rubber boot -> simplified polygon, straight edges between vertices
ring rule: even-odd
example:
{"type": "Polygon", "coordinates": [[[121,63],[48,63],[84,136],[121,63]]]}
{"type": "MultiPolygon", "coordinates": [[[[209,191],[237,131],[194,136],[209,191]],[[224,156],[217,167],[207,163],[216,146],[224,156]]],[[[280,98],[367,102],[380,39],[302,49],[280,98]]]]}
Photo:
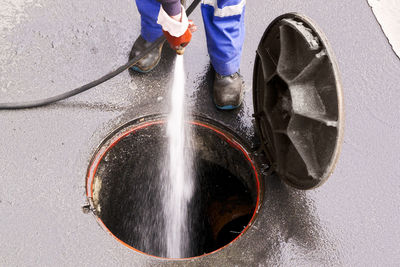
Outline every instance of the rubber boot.
{"type": "Polygon", "coordinates": [[[215,72],[215,77],[213,87],[213,99],[215,104],[218,109],[225,110],[232,110],[237,108],[241,105],[243,98],[243,86],[244,88],[242,76],[237,72],[233,74],[228,76],[223,76],[215,72]]]}
{"type": "MultiPolygon", "coordinates": [[[[149,72],[156,67],[159,62],[161,58],[161,55],[163,44],[162,42],[159,46],[155,48],[133,66],[130,68],[133,70],[141,73],[145,73],[149,72]]],[[[152,43],[148,42],[140,35],[135,42],[133,46],[130,54],[129,59],[130,60],[142,53],[145,49],[152,45],[152,43]]]]}

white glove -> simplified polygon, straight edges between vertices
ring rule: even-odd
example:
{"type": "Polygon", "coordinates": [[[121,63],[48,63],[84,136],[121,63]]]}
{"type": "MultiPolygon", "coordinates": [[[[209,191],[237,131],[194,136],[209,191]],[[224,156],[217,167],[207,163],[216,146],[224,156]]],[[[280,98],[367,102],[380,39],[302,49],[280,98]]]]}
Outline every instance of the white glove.
{"type": "Polygon", "coordinates": [[[175,37],[179,37],[183,35],[187,30],[189,26],[189,21],[184,8],[185,7],[181,6],[181,22],[179,22],[170,17],[164,10],[161,5],[160,10],[158,17],[157,23],[161,25],[163,30],[169,32],[169,34],[175,37]]]}

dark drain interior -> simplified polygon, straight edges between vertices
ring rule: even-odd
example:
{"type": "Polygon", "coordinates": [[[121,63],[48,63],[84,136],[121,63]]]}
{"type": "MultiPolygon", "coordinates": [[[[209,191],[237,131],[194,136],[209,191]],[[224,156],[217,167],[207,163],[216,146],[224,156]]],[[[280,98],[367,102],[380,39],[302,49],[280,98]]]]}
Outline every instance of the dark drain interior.
{"type": "MultiPolygon", "coordinates": [[[[160,174],[163,168],[162,159],[167,145],[166,126],[163,120],[138,127],[131,126],[116,133],[117,137],[111,137],[109,141],[104,144],[97,157],[92,164],[96,164],[97,168],[93,175],[93,183],[91,187],[95,213],[113,235],[124,243],[142,252],[156,256],[164,256],[164,247],[160,229],[164,228],[161,191],[160,174]]],[[[237,146],[235,141],[230,140],[228,136],[208,124],[198,123],[188,123],[193,135],[194,160],[195,164],[195,192],[189,207],[190,254],[185,257],[199,256],[216,250],[226,245],[239,236],[253,218],[258,199],[258,183],[255,170],[242,148],[237,146]]]]}

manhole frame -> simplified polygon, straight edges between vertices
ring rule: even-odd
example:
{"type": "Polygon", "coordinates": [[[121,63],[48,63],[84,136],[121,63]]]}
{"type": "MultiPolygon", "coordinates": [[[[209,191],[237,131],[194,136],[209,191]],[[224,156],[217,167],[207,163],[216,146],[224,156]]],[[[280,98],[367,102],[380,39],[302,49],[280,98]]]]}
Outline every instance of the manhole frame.
{"type": "Polygon", "coordinates": [[[88,203],[89,209],[102,229],[113,237],[117,241],[124,246],[134,251],[147,256],[163,260],[191,260],[207,256],[219,252],[234,243],[244,235],[254,223],[263,203],[264,186],[263,175],[259,167],[262,161],[254,154],[245,140],[232,130],[215,120],[199,115],[192,115],[190,119],[185,122],[197,126],[204,127],[215,132],[231,146],[241,151],[246,159],[249,163],[254,175],[257,192],[257,198],[252,217],[243,231],[234,239],[224,246],[205,254],[197,256],[185,258],[168,258],[152,255],[137,249],[121,240],[112,233],[97,214],[93,199],[93,186],[97,169],[101,161],[108,151],[114,147],[117,143],[125,137],[134,132],[153,125],[161,124],[165,124],[167,119],[167,114],[153,114],[134,119],[118,127],[106,136],[92,155],[87,171],[85,185],[86,183],[86,196],[88,203]]]}

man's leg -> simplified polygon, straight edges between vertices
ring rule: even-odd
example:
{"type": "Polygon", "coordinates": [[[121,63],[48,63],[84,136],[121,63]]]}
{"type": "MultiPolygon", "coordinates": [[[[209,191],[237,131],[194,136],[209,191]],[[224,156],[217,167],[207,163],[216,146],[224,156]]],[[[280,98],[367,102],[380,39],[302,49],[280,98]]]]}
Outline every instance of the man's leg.
{"type": "Polygon", "coordinates": [[[206,32],[208,50],[212,64],[217,74],[214,84],[214,101],[217,107],[223,109],[232,109],[240,106],[242,99],[243,84],[241,76],[238,73],[240,65],[243,44],[245,33],[244,17],[246,0],[203,0],[201,8],[206,32]]]}
{"type": "Polygon", "coordinates": [[[154,42],[159,37],[163,34],[161,26],[157,24],[157,20],[160,8],[160,3],[155,0],[136,0],[136,4],[141,17],[141,34],[144,39],[148,42],[154,42]]]}
{"type": "MultiPolygon", "coordinates": [[[[136,0],[136,4],[141,18],[141,34],[135,42],[132,48],[129,59],[131,59],[139,55],[144,50],[152,44],[159,37],[163,34],[161,26],[157,22],[157,18],[159,13],[160,7],[160,3],[155,0],[136,0]]],[[[136,64],[132,68],[133,70],[144,73],[151,71],[159,62],[161,57],[162,44],[149,53],[136,64]]]]}

